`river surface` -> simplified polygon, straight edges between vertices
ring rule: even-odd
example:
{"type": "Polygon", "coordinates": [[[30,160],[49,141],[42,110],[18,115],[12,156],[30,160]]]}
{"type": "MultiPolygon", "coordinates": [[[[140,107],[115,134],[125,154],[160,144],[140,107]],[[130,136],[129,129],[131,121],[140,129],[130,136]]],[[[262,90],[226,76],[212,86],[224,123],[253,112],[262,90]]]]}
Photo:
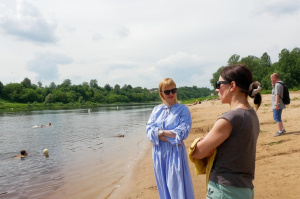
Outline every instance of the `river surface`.
{"type": "Polygon", "coordinates": [[[66,186],[70,183],[80,182],[85,177],[92,178],[94,173],[101,172],[97,176],[97,190],[107,195],[118,186],[118,179],[121,179],[132,165],[134,161],[139,155],[148,145],[145,128],[147,122],[154,105],[145,105],[141,106],[125,106],[102,108],[67,110],[50,110],[23,112],[18,112],[0,113],[0,198],[42,198],[66,186]],[[29,155],[25,158],[13,158],[23,149],[27,150],[29,155]],[[32,128],[37,125],[45,125],[51,121],[52,125],[48,127],[38,128],[32,128]],[[47,159],[43,153],[44,148],[49,150],[49,156],[47,159]],[[125,137],[116,137],[120,134],[125,137]]]}

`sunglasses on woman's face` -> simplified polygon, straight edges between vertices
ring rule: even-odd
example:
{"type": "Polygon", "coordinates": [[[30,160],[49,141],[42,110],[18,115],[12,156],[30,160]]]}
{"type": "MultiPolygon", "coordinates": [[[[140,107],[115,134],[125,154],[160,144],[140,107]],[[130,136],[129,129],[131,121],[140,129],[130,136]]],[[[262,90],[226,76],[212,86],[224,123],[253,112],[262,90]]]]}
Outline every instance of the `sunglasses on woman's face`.
{"type": "Polygon", "coordinates": [[[222,84],[226,84],[230,82],[226,81],[217,81],[215,87],[216,85],[216,89],[220,89],[220,85],[222,84]]]}
{"type": "Polygon", "coordinates": [[[165,90],[160,92],[162,92],[166,95],[169,95],[172,91],[172,95],[173,94],[177,93],[177,88],[174,88],[170,90],[165,90]]]}

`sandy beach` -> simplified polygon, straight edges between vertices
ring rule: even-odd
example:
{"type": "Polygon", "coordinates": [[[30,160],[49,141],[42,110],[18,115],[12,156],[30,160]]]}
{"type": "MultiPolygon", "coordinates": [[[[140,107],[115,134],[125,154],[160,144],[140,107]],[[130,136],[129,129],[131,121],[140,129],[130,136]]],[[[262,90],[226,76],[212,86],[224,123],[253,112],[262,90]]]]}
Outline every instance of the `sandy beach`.
{"type": "MultiPolygon", "coordinates": [[[[284,125],[287,131],[286,135],[276,137],[272,137],[277,130],[277,125],[273,120],[271,107],[270,94],[261,96],[263,97],[261,106],[257,112],[259,117],[261,131],[258,139],[256,161],[256,173],[254,182],[255,190],[255,198],[264,199],[294,199],[299,198],[300,192],[300,186],[299,182],[300,174],[300,123],[298,118],[300,109],[300,91],[295,92],[290,92],[291,102],[283,112],[282,116],[284,125]]],[[[106,198],[147,199],[158,198],[158,194],[155,181],[153,170],[151,152],[152,152],[151,145],[149,142],[149,148],[134,167],[131,173],[123,179],[122,185],[106,198]]],[[[187,149],[195,138],[203,136],[208,133],[216,119],[223,113],[229,110],[229,105],[223,105],[218,101],[206,101],[196,105],[189,106],[192,115],[193,123],[192,129],[188,138],[185,142],[187,149]]],[[[190,168],[195,192],[196,198],[201,199],[206,198],[205,181],[205,175],[196,176],[193,164],[189,161],[190,168]]]]}

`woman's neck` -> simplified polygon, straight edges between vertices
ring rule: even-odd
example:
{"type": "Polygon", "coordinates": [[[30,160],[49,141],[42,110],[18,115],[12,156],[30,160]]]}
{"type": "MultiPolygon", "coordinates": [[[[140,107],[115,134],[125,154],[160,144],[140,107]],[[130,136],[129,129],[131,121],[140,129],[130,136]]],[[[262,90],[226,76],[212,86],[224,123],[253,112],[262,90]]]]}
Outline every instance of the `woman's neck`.
{"type": "Polygon", "coordinates": [[[247,97],[242,97],[242,96],[238,98],[233,98],[231,101],[230,106],[230,110],[234,110],[238,108],[249,109],[251,109],[251,107],[247,99],[247,97]]]}
{"type": "Polygon", "coordinates": [[[163,103],[167,106],[172,106],[176,104],[178,102],[176,101],[168,103],[166,101],[163,103]]]}

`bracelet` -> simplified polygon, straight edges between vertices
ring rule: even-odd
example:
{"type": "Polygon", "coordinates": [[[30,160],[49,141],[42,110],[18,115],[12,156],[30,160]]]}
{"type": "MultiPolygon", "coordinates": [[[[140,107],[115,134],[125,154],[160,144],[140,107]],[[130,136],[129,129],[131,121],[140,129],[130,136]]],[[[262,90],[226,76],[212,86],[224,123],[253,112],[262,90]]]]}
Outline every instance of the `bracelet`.
{"type": "Polygon", "coordinates": [[[158,131],[159,135],[161,135],[165,132],[162,130],[160,130],[158,131]]]}

